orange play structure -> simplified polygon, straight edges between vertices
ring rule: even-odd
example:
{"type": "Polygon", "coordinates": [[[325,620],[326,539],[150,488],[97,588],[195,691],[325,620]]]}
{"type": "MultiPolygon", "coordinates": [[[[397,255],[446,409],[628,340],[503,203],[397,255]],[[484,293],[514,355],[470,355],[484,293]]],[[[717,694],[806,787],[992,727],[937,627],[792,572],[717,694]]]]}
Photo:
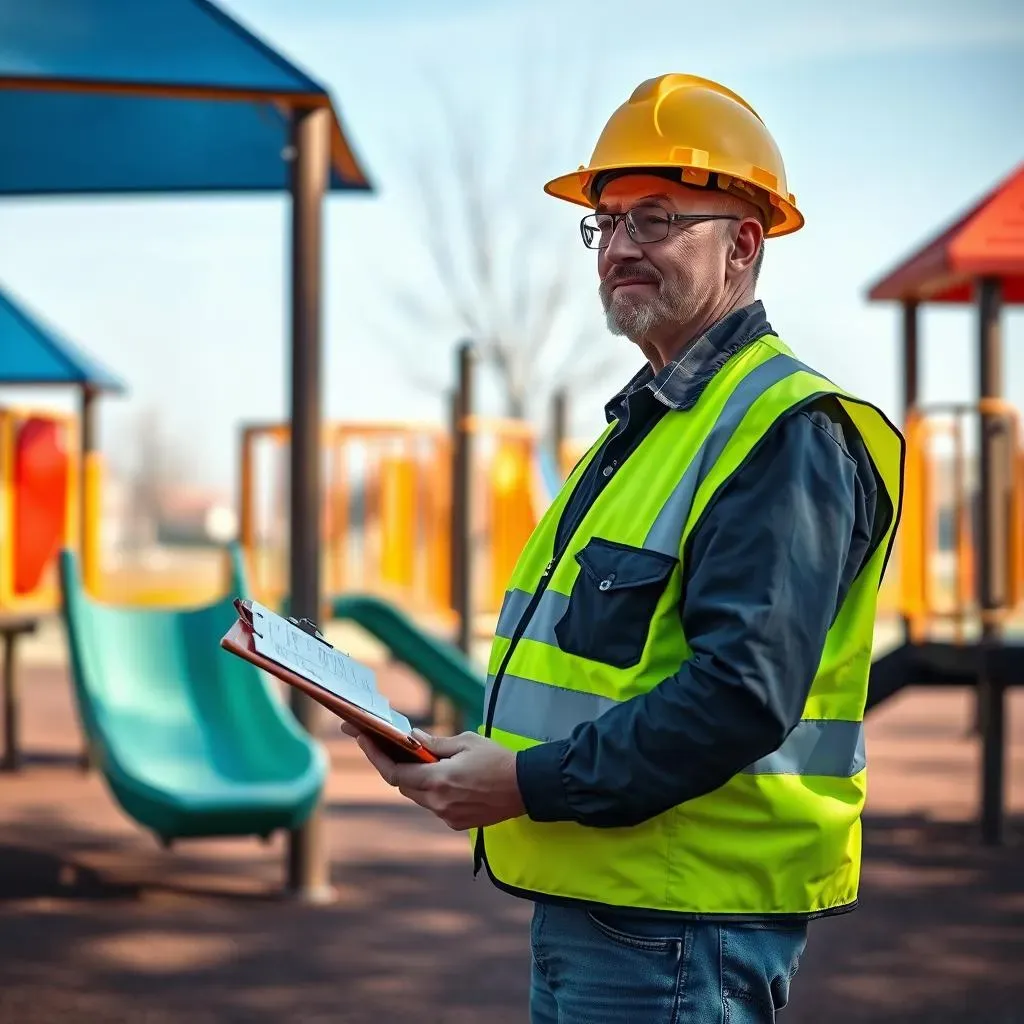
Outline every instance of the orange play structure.
{"type": "Polygon", "coordinates": [[[1024,303],[1024,166],[1022,162],[959,216],[870,287],[869,300],[897,302],[903,308],[901,368],[907,458],[904,509],[898,543],[900,547],[899,608],[907,624],[909,639],[917,644],[935,636],[964,644],[969,632],[999,628],[1024,613],[1024,439],[1019,410],[1003,397],[1004,359],[999,325],[1002,308],[1024,303]],[[974,402],[922,402],[920,392],[920,312],[924,307],[947,308],[972,305],[976,308],[978,394],[974,402]]]}
{"type": "MultiPolygon", "coordinates": [[[[399,595],[412,607],[434,605],[447,588],[448,441],[441,431],[399,423],[385,424],[335,423],[324,426],[323,500],[320,512],[323,590],[326,594],[355,588],[399,595]]],[[[284,423],[247,426],[242,431],[239,532],[253,588],[267,600],[278,600],[285,592],[287,581],[287,534],[289,513],[288,464],[289,427],[284,423]]]]}
{"type": "Polygon", "coordinates": [[[967,621],[980,614],[977,532],[979,528],[977,501],[977,457],[971,448],[981,415],[1000,422],[1005,442],[1000,460],[1006,484],[1002,498],[1006,523],[1006,593],[1001,609],[985,613],[1002,621],[1017,613],[1024,598],[1024,443],[1018,410],[1010,402],[997,398],[984,398],[974,403],[941,403],[910,409],[903,429],[907,442],[905,496],[899,543],[899,608],[915,643],[941,632],[957,643],[964,642],[967,621]]]}
{"type": "Polygon", "coordinates": [[[79,528],[79,488],[80,468],[78,426],[75,416],[49,411],[9,408],[0,410],[0,583],[0,610],[36,611],[55,608],[57,601],[56,557],[60,546],[76,547],[79,528]]]}
{"type": "MultiPolygon", "coordinates": [[[[325,595],[356,591],[375,593],[394,601],[411,612],[446,619],[451,617],[452,469],[452,436],[439,427],[410,423],[337,422],[324,425],[323,496],[320,519],[323,542],[322,581],[325,595]]],[[[466,423],[472,437],[470,550],[476,613],[496,614],[514,563],[547,503],[537,465],[539,441],[533,426],[516,420],[471,416],[466,423]]],[[[241,434],[239,497],[239,536],[255,591],[268,600],[279,600],[286,587],[288,502],[287,472],[289,432],[286,424],[246,425],[241,434]]],[[[566,443],[562,471],[575,460],[576,449],[566,443]]]]}
{"type": "MultiPolygon", "coordinates": [[[[439,426],[410,423],[334,422],[324,426],[324,469],[320,523],[323,541],[322,588],[326,595],[366,591],[392,600],[411,613],[449,625],[452,621],[452,436],[439,426]]],[[[976,517],[971,507],[976,485],[970,431],[979,411],[1007,416],[1013,428],[1010,510],[1011,536],[1010,609],[1024,602],[1024,442],[1019,433],[1015,408],[994,398],[979,405],[920,407],[906,419],[907,463],[904,509],[895,553],[880,598],[879,614],[901,616],[916,639],[937,633],[962,639],[965,621],[977,612],[976,517]]],[[[534,427],[522,421],[471,416],[467,423],[473,437],[471,556],[475,615],[496,615],[514,563],[549,500],[536,469],[540,440],[534,427]]],[[[255,591],[269,601],[278,601],[286,591],[288,501],[288,427],[284,423],[245,426],[241,435],[239,497],[240,538],[255,591]]],[[[582,453],[581,444],[563,441],[558,468],[564,478],[582,453]]]]}

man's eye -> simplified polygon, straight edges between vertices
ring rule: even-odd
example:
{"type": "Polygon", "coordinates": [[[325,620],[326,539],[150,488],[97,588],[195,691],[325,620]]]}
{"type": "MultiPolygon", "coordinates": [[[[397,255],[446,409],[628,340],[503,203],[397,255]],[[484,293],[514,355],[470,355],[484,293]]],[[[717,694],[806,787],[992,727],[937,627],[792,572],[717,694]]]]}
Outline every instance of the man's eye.
{"type": "Polygon", "coordinates": [[[634,221],[638,227],[645,228],[654,228],[663,226],[668,223],[668,218],[662,213],[651,211],[645,211],[634,217],[634,221]]]}

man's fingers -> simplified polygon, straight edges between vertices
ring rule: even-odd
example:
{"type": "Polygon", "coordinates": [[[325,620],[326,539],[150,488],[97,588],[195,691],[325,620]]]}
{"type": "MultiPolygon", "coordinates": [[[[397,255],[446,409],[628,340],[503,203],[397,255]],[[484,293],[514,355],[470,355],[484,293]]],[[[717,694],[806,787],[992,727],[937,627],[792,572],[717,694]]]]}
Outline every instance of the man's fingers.
{"type": "Polygon", "coordinates": [[[401,766],[402,784],[411,789],[420,790],[430,789],[437,783],[439,773],[437,765],[418,763],[408,763],[401,766]]]}
{"type": "MultiPolygon", "coordinates": [[[[448,809],[448,782],[449,767],[446,763],[436,764],[404,763],[398,764],[379,747],[369,735],[355,730],[357,744],[387,784],[398,789],[403,796],[435,814],[443,817],[448,809]]],[[[463,749],[458,737],[443,738],[453,746],[448,749],[453,753],[457,751],[453,748],[463,749]]]]}
{"type": "Polygon", "coordinates": [[[431,811],[436,811],[435,803],[437,798],[432,790],[425,789],[420,785],[412,784],[405,778],[404,773],[399,773],[397,788],[402,795],[431,811]]]}
{"type": "Polygon", "coordinates": [[[366,736],[361,734],[357,737],[357,744],[371,763],[377,770],[387,784],[393,787],[397,787],[398,783],[397,764],[389,757],[366,736]]]}
{"type": "Polygon", "coordinates": [[[448,807],[446,798],[440,791],[433,787],[425,788],[419,785],[412,785],[407,782],[404,775],[404,770],[406,766],[402,766],[403,770],[399,774],[399,783],[397,788],[402,795],[427,810],[444,819],[448,807]]]}
{"type": "Polygon", "coordinates": [[[358,727],[345,721],[342,721],[341,731],[351,737],[358,739],[362,734],[358,727]]]}
{"type": "Polygon", "coordinates": [[[469,748],[478,737],[472,733],[462,733],[455,736],[434,736],[419,729],[413,729],[413,736],[421,742],[430,751],[440,757],[446,758],[469,748]]]}

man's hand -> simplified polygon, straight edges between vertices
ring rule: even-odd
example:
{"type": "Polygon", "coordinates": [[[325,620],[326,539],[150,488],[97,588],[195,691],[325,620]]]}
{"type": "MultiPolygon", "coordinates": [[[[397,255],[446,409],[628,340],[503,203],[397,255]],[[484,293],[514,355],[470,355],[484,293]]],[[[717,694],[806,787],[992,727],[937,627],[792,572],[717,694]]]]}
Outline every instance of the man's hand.
{"type": "Polygon", "coordinates": [[[455,831],[491,825],[526,813],[517,784],[515,753],[475,733],[465,732],[453,737],[434,737],[417,729],[413,734],[424,746],[441,759],[437,764],[415,763],[396,763],[374,743],[370,736],[345,722],[341,730],[356,739],[360,748],[388,784],[397,788],[405,796],[436,815],[455,831]]]}

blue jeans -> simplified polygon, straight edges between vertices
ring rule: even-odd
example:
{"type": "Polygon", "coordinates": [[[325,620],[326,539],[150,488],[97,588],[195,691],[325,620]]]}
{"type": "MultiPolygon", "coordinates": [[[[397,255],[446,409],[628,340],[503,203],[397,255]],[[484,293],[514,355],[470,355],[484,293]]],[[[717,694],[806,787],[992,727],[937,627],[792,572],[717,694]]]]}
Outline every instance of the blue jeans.
{"type": "Polygon", "coordinates": [[[807,940],[807,925],[765,926],[720,925],[706,922],[681,923],[641,920],[610,911],[594,911],[537,903],[531,928],[532,956],[530,1024],[759,1024],[776,1020],[776,1014],[788,1001],[789,989],[807,940]]]}

